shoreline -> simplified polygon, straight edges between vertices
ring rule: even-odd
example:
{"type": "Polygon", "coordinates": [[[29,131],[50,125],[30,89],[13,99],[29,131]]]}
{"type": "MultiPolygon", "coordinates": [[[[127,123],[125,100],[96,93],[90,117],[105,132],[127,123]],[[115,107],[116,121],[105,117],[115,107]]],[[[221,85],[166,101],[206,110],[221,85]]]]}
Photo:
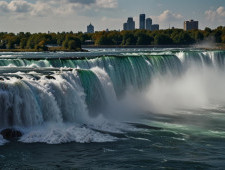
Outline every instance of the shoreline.
{"type": "Polygon", "coordinates": [[[93,49],[91,48],[95,49],[99,48],[102,49],[107,48],[105,49],[109,48],[107,49],[114,48],[123,48],[127,49],[132,48],[157,48],[155,49],[160,48],[172,48],[176,49],[183,48],[192,48],[196,49],[213,50],[225,50],[225,44],[218,44],[220,45],[216,45],[212,47],[206,46],[202,45],[204,46],[198,45],[127,45],[123,46],[119,45],[82,45],[82,48],[87,49],[93,49]]]}
{"type": "Polygon", "coordinates": [[[50,49],[45,51],[43,50],[28,49],[0,49],[0,52],[47,52],[45,53],[52,52],[88,52],[88,50],[83,49],[75,50],[71,50],[57,49],[50,49]]]}
{"type": "Polygon", "coordinates": [[[210,50],[225,50],[225,44],[221,44],[213,47],[209,47],[190,45],[128,45],[124,46],[118,45],[82,45],[82,48],[78,50],[73,50],[55,49],[50,49],[45,51],[41,50],[29,49],[0,49],[0,52],[47,52],[45,53],[52,52],[89,52],[88,48],[89,49],[110,49],[114,48],[123,49],[133,49],[138,48],[142,49],[147,48],[155,49],[166,48],[182,49],[189,48],[195,49],[210,50]]]}
{"type": "Polygon", "coordinates": [[[82,45],[82,48],[190,48],[193,46],[187,45],[82,45]]]}

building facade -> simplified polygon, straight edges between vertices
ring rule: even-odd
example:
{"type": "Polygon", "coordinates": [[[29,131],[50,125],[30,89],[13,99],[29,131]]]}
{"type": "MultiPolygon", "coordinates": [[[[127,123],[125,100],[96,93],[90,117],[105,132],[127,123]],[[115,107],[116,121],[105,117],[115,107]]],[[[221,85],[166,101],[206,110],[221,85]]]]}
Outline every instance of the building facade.
{"type": "Polygon", "coordinates": [[[127,21],[127,26],[128,30],[135,30],[135,22],[132,17],[129,17],[127,21]]]}
{"type": "Polygon", "coordinates": [[[152,24],[152,19],[151,18],[147,18],[146,21],[146,30],[151,30],[152,24]]]}
{"type": "Polygon", "coordinates": [[[87,26],[87,33],[94,33],[94,26],[91,24],[87,26]]]}
{"type": "Polygon", "coordinates": [[[128,30],[127,23],[124,23],[123,26],[123,30],[128,30]]]}
{"type": "Polygon", "coordinates": [[[123,24],[123,29],[126,30],[130,31],[135,30],[135,22],[132,17],[129,17],[126,23],[123,24]]]}
{"type": "Polygon", "coordinates": [[[159,30],[159,24],[153,24],[151,27],[151,31],[154,31],[159,30]]]}
{"type": "Polygon", "coordinates": [[[185,31],[194,30],[198,30],[198,28],[199,22],[197,21],[192,20],[188,21],[185,21],[184,24],[184,29],[185,31]]]}
{"type": "Polygon", "coordinates": [[[145,29],[146,28],[145,25],[145,14],[140,14],[139,19],[139,29],[145,29]]]}

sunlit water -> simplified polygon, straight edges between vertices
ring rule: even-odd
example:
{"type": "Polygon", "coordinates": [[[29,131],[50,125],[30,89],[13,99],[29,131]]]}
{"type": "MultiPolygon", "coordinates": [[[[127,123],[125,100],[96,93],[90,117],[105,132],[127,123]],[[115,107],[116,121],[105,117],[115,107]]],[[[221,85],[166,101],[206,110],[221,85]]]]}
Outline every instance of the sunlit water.
{"type": "Polygon", "coordinates": [[[225,169],[225,57],[225,51],[208,51],[184,49],[93,49],[88,53],[1,53],[0,66],[0,129],[14,128],[24,133],[21,138],[6,141],[0,134],[0,168],[5,169],[98,169],[225,169]]]}

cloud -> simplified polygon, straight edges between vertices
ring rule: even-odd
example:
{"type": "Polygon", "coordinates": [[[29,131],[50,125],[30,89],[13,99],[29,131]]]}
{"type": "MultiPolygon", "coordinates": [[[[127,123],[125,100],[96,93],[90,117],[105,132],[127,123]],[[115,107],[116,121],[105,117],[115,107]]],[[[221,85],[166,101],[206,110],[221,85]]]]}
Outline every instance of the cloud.
{"type": "Polygon", "coordinates": [[[0,11],[2,11],[4,13],[9,12],[8,7],[8,3],[5,1],[0,1],[0,11]]]}
{"type": "Polygon", "coordinates": [[[27,2],[28,1],[20,0],[14,0],[10,2],[10,4],[9,2],[7,6],[9,11],[17,12],[19,13],[23,13],[30,12],[32,9],[32,4],[27,2]]]}
{"type": "Polygon", "coordinates": [[[218,15],[224,17],[225,17],[225,12],[224,7],[220,6],[222,7],[220,7],[216,10],[218,15]]]}
{"type": "Polygon", "coordinates": [[[172,12],[169,10],[164,10],[166,11],[162,11],[164,12],[157,17],[160,22],[170,21],[174,21],[182,19],[184,17],[180,14],[177,14],[172,12]]]}
{"type": "Polygon", "coordinates": [[[167,9],[168,10],[165,10],[160,14],[157,16],[149,16],[152,18],[153,22],[153,24],[159,24],[160,26],[160,28],[169,28],[169,25],[180,28],[181,27],[184,20],[184,18],[181,14],[177,13],[174,12],[167,9]]]}
{"type": "Polygon", "coordinates": [[[225,10],[223,6],[218,7],[216,10],[209,10],[205,11],[206,18],[210,21],[212,22],[216,20],[224,20],[225,16],[225,10]]]}
{"type": "Polygon", "coordinates": [[[118,5],[118,1],[116,0],[96,0],[96,5],[101,8],[116,8],[118,5]]]}
{"type": "Polygon", "coordinates": [[[30,14],[33,16],[40,16],[42,17],[47,16],[54,13],[53,9],[50,4],[44,3],[39,1],[31,7],[33,8],[30,14]]]}
{"type": "Polygon", "coordinates": [[[10,2],[4,1],[0,1],[0,12],[4,14],[5,13],[27,13],[32,11],[33,9],[34,4],[33,6],[33,4],[28,2],[24,0],[13,0],[10,2]]]}
{"type": "Polygon", "coordinates": [[[65,15],[69,13],[75,13],[75,12],[80,10],[95,9],[99,10],[104,9],[116,8],[118,5],[118,1],[116,0],[49,0],[51,1],[38,0],[33,3],[32,3],[27,0],[12,0],[9,2],[5,1],[0,1],[0,14],[9,15],[13,15],[16,13],[21,14],[19,15],[25,14],[29,14],[32,16],[46,16],[58,14],[59,15],[65,15]]]}
{"type": "Polygon", "coordinates": [[[171,23],[177,23],[178,20],[179,22],[183,19],[185,18],[180,14],[176,13],[175,13],[169,10],[166,10],[164,11],[159,15],[157,16],[151,16],[152,20],[153,18],[153,23],[157,23],[164,26],[166,25],[166,26],[171,23]]]}
{"type": "Polygon", "coordinates": [[[90,5],[88,4],[93,4],[97,1],[95,0],[66,0],[70,3],[76,3],[90,5]]]}

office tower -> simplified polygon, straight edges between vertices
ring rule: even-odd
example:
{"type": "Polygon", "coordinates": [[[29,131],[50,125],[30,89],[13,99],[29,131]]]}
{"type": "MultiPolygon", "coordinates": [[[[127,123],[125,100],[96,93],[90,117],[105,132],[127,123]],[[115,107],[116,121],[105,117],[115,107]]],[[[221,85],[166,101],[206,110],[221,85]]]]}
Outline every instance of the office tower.
{"type": "Polygon", "coordinates": [[[90,23],[91,24],[87,26],[87,33],[94,33],[94,26],[90,23]]]}
{"type": "Polygon", "coordinates": [[[151,18],[147,18],[146,21],[146,30],[151,30],[152,23],[152,19],[151,18]]]}
{"type": "Polygon", "coordinates": [[[132,17],[129,17],[126,23],[123,24],[123,29],[125,30],[129,30],[130,31],[135,30],[135,23],[132,17]]]}
{"type": "Polygon", "coordinates": [[[198,30],[198,26],[199,22],[197,21],[192,20],[188,21],[185,21],[184,24],[184,29],[185,31],[194,30],[198,30]]]}
{"type": "Polygon", "coordinates": [[[151,27],[151,31],[154,31],[159,30],[159,24],[153,24],[151,27]]]}
{"type": "Polygon", "coordinates": [[[123,26],[123,30],[128,30],[127,23],[124,23],[123,26]]]}
{"type": "Polygon", "coordinates": [[[145,29],[145,14],[140,14],[139,23],[140,24],[139,27],[141,29],[145,29]]]}

